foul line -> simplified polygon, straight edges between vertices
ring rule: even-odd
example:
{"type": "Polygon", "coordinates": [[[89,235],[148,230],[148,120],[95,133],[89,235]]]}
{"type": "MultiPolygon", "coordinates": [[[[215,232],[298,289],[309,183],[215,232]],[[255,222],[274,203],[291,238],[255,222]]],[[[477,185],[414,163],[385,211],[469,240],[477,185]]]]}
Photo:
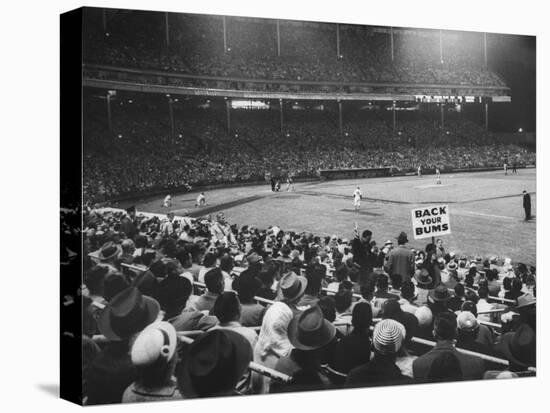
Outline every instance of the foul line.
{"type": "Polygon", "coordinates": [[[500,215],[488,214],[477,212],[471,211],[457,210],[453,210],[453,214],[469,216],[473,216],[471,215],[477,216],[506,219],[513,220],[517,220],[520,218],[516,217],[502,216],[500,215]]]}

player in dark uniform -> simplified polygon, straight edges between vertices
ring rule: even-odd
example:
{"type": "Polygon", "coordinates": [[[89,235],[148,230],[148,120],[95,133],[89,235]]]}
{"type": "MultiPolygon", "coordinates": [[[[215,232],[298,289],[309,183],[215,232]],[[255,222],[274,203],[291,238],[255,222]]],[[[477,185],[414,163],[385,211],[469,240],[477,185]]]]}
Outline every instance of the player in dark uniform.
{"type": "Polygon", "coordinates": [[[531,198],[529,194],[525,189],[523,192],[523,206],[525,213],[525,219],[526,221],[531,219],[531,198]]]}

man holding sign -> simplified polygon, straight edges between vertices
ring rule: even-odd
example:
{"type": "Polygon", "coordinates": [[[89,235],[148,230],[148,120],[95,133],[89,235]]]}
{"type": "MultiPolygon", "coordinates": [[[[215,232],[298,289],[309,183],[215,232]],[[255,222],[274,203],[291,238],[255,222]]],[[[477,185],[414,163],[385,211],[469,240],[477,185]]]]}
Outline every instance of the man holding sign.
{"type": "Polygon", "coordinates": [[[415,239],[421,239],[439,236],[443,235],[447,235],[451,233],[449,210],[448,205],[433,205],[435,206],[424,207],[411,210],[414,236],[415,239]]]}

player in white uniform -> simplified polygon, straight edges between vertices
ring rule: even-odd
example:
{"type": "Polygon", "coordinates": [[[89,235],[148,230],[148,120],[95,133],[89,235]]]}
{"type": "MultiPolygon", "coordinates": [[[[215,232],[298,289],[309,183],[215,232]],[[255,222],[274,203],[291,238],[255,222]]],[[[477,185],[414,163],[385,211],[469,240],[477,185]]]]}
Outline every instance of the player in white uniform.
{"type": "Polygon", "coordinates": [[[205,192],[201,192],[198,196],[196,202],[195,207],[201,207],[205,205],[206,203],[206,199],[204,193],[205,192]]]}
{"type": "Polygon", "coordinates": [[[293,181],[289,174],[289,176],[287,178],[287,184],[286,191],[288,192],[289,190],[294,191],[293,181]]]}
{"type": "Polygon", "coordinates": [[[163,202],[163,207],[167,208],[172,206],[171,195],[168,194],[165,198],[163,202]]]}
{"type": "Polygon", "coordinates": [[[362,198],[363,195],[359,187],[360,186],[358,186],[353,193],[354,204],[354,208],[356,211],[359,210],[360,206],[360,202],[362,198]]]}
{"type": "Polygon", "coordinates": [[[419,165],[417,169],[417,176],[420,177],[422,176],[421,171],[421,166],[419,165]]]}
{"type": "Polygon", "coordinates": [[[440,173],[440,171],[438,167],[436,167],[435,171],[437,176],[436,183],[437,184],[441,184],[440,173]]]}
{"type": "Polygon", "coordinates": [[[505,176],[507,176],[507,170],[508,166],[506,160],[503,165],[504,173],[505,176]]]}

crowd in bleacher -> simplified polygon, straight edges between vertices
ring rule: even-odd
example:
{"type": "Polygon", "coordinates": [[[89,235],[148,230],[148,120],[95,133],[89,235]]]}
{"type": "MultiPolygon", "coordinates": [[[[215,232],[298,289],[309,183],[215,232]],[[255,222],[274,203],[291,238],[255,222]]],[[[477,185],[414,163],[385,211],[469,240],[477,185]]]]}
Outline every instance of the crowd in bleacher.
{"type": "Polygon", "coordinates": [[[440,56],[439,31],[418,31],[422,35],[403,32],[394,36],[394,60],[391,59],[390,35],[365,27],[340,25],[340,55],[337,55],[336,24],[306,24],[298,22],[280,22],[280,56],[277,51],[276,23],[272,20],[227,18],[226,42],[224,50],[222,17],[171,14],[170,45],[165,47],[163,19],[126,14],[115,19],[106,35],[99,21],[89,17],[84,46],[84,62],[145,69],[164,70],[196,75],[252,79],[305,81],[360,82],[375,82],[493,86],[505,86],[503,80],[484,65],[481,33],[444,33],[443,61],[440,56]],[[140,27],[140,33],[135,33],[134,27],[140,27]]]}
{"type": "Polygon", "coordinates": [[[447,250],[441,241],[427,244],[424,250],[410,249],[406,233],[380,244],[369,230],[356,230],[352,238],[289,232],[274,226],[264,229],[228,224],[222,214],[200,220],[138,213],[132,207],[125,211],[87,209],[84,213],[84,273],[82,290],[84,303],[83,371],[84,401],[89,404],[168,400],[227,395],[256,394],[336,388],[516,377],[536,374],[536,268],[505,257],[473,257],[459,255],[447,250]]]}
{"type": "Polygon", "coordinates": [[[275,125],[272,114],[233,113],[232,133],[227,133],[222,114],[210,113],[192,115],[190,110],[175,122],[175,133],[171,133],[166,117],[158,108],[145,113],[121,112],[114,115],[112,132],[106,130],[104,119],[95,119],[91,108],[87,113],[84,126],[84,192],[86,201],[98,202],[123,196],[194,187],[211,184],[263,181],[267,175],[301,178],[318,177],[321,169],[390,167],[395,172],[414,172],[420,164],[426,170],[437,166],[443,171],[453,168],[501,167],[505,159],[514,160],[520,165],[535,164],[535,153],[515,145],[501,143],[498,136],[467,120],[449,121],[444,131],[431,120],[399,121],[397,133],[385,120],[367,119],[347,119],[344,125],[344,134],[340,135],[337,122],[328,114],[287,114],[283,132],[275,125]]]}

